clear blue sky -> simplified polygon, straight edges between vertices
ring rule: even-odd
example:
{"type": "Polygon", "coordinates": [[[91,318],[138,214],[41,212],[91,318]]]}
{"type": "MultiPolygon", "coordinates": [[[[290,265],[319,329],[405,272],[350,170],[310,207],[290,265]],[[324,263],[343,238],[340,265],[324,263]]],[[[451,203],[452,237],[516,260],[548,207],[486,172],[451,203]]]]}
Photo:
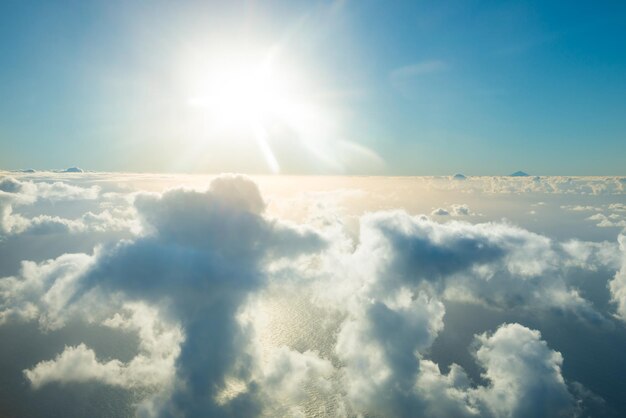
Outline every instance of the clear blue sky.
{"type": "MultiPolygon", "coordinates": [[[[263,143],[269,145],[283,173],[414,174],[507,174],[517,170],[544,175],[626,175],[626,2],[608,2],[362,1],[335,2],[288,1],[267,2],[71,1],[64,2],[4,1],[0,3],[0,169],[61,168],[76,165],[93,170],[158,171],[225,171],[270,172],[263,143]],[[280,62],[299,83],[298,92],[285,101],[300,112],[268,127],[262,139],[242,140],[249,133],[213,129],[189,103],[195,86],[203,86],[196,73],[210,73],[224,52],[265,51],[279,45],[280,62]]],[[[236,106],[251,99],[234,91],[236,106]]],[[[212,96],[212,89],[205,86],[201,93],[212,96]]]]}

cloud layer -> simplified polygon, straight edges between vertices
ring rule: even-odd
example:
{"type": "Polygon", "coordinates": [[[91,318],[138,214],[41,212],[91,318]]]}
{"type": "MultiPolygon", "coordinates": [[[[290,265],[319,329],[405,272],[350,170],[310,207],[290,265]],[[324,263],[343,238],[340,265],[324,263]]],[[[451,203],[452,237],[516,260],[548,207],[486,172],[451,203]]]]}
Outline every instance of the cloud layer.
{"type": "MultiPolygon", "coordinates": [[[[442,223],[428,217],[400,210],[371,212],[358,217],[355,235],[337,218],[324,215],[302,225],[272,217],[257,185],[245,176],[225,175],[214,178],[206,189],[176,188],[160,192],[111,191],[92,184],[34,181],[6,177],[0,180],[1,231],[6,241],[27,235],[56,236],[60,242],[78,235],[115,234],[85,252],[61,252],[55,258],[30,258],[25,253],[19,271],[0,279],[0,324],[36,322],[43,332],[55,332],[76,321],[137,336],[137,351],[127,359],[108,358],[86,343],[70,344],[54,356],[31,364],[22,374],[35,392],[52,385],[92,382],[145,393],[135,409],[139,416],[306,416],[316,413],[339,416],[391,416],[464,417],[579,416],[586,402],[579,382],[569,381],[562,372],[568,356],[554,349],[534,327],[510,320],[482,330],[463,350],[471,354],[473,365],[438,364],[431,355],[434,344],[445,328],[448,303],[475,305],[493,312],[514,314],[537,322],[555,315],[578,324],[609,329],[626,318],[625,235],[616,242],[559,241],[503,221],[475,223],[455,220],[442,223]],[[606,284],[612,303],[610,312],[597,305],[571,278],[572,274],[613,271],[606,284]],[[51,202],[82,203],[90,209],[73,217],[15,212],[51,202]],[[324,322],[308,347],[296,343],[292,329],[279,327],[291,314],[305,328],[307,322],[324,322]],[[293,305],[271,312],[271,292],[294,292],[293,305]],[[315,319],[303,319],[303,312],[320,312],[315,319]],[[268,326],[275,341],[264,340],[268,326]]],[[[437,210],[463,217],[477,216],[464,203],[437,210]]],[[[521,179],[531,185],[543,180],[521,179]]]]}

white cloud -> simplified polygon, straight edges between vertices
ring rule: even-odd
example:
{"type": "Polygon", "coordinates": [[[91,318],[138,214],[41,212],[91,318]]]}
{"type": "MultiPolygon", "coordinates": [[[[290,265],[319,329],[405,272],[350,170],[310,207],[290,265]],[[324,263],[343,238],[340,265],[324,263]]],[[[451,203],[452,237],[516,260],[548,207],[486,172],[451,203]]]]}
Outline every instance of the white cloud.
{"type": "Polygon", "coordinates": [[[35,389],[52,382],[69,383],[77,383],[91,381],[98,381],[106,384],[128,388],[159,387],[171,381],[175,372],[174,363],[180,351],[180,345],[183,340],[182,332],[178,326],[165,323],[158,317],[158,311],[143,304],[135,303],[124,306],[124,313],[129,315],[123,316],[118,313],[113,317],[104,321],[104,325],[114,328],[137,332],[140,338],[139,354],[127,363],[115,359],[105,362],[99,361],[94,351],[83,344],[73,347],[68,347],[53,360],[40,362],[34,367],[23,372],[35,389]]]}
{"type": "MultiPolygon", "coordinates": [[[[460,365],[452,364],[446,374],[429,355],[434,342],[445,328],[446,303],[463,301],[536,319],[558,311],[593,323],[608,320],[566,277],[574,269],[607,270],[621,268],[609,285],[620,318],[626,318],[624,238],[620,236],[621,254],[614,243],[571,240],[562,243],[505,222],[470,223],[453,220],[444,224],[400,211],[366,213],[358,218],[355,238],[346,233],[339,217],[327,216],[302,226],[269,217],[260,189],[246,177],[229,175],[215,178],[206,191],[178,188],[159,193],[102,192],[100,187],[3,179],[0,183],[3,234],[50,233],[54,231],[89,234],[133,230],[131,237],[100,246],[91,254],[66,254],[41,262],[25,261],[17,274],[0,279],[0,323],[12,320],[37,321],[43,330],[57,330],[71,320],[82,320],[138,336],[137,355],[125,361],[98,356],[98,347],[72,343],[55,357],[42,360],[23,371],[34,389],[50,383],[76,383],[92,381],[123,388],[156,389],[137,408],[141,416],[303,416],[312,393],[323,399],[332,399],[337,417],[376,413],[382,416],[412,416],[417,412],[426,417],[473,416],[498,417],[576,415],[576,399],[569,392],[561,371],[563,356],[549,348],[538,332],[517,324],[508,324],[476,337],[475,358],[488,384],[473,381],[460,365]],[[252,303],[271,283],[276,289],[289,280],[333,319],[326,352],[281,345],[269,347],[260,341],[252,303]],[[12,210],[43,199],[94,200],[101,212],[88,210],[72,220],[45,214],[27,216],[12,210]]],[[[612,180],[510,179],[470,177],[456,186],[518,193],[548,190],[552,193],[617,193],[612,180]]],[[[468,205],[454,204],[443,210],[454,216],[473,215],[468,205]]],[[[444,185],[434,178],[415,180],[444,185]]]]}
{"type": "Polygon", "coordinates": [[[602,208],[588,205],[562,205],[561,208],[565,210],[579,212],[585,212],[602,211],[602,208]]]}
{"type": "Polygon", "coordinates": [[[363,300],[342,325],[337,340],[336,351],[337,355],[344,365],[344,377],[349,401],[358,412],[370,412],[400,416],[405,415],[407,411],[416,407],[413,390],[420,363],[416,353],[430,346],[437,334],[443,328],[443,316],[445,312],[443,304],[422,294],[413,299],[413,295],[407,293],[404,297],[398,295],[402,302],[390,303],[374,300],[370,302],[363,300]]]}
{"type": "Polygon", "coordinates": [[[569,288],[558,271],[566,260],[558,254],[559,249],[548,238],[511,225],[499,223],[472,224],[461,222],[436,223],[425,217],[413,217],[403,212],[384,212],[364,216],[361,221],[360,243],[353,256],[347,258],[356,270],[351,276],[365,276],[363,285],[372,288],[375,294],[384,295],[406,286],[416,289],[425,286],[434,289],[448,299],[472,301],[506,309],[545,309],[558,308],[595,321],[600,315],[573,289],[569,288]]]}
{"type": "Polygon", "coordinates": [[[272,351],[262,366],[257,381],[262,389],[266,402],[264,414],[268,416],[305,416],[304,412],[300,406],[307,399],[307,391],[315,387],[317,391],[326,396],[330,396],[335,388],[330,380],[335,370],[330,361],[319,357],[316,353],[308,351],[301,353],[283,346],[272,351]]]}
{"type": "Polygon", "coordinates": [[[451,215],[456,217],[461,216],[467,216],[474,215],[467,204],[452,204],[449,209],[442,208],[438,208],[432,211],[430,215],[439,216],[447,216],[451,215]]]}
{"type": "Polygon", "coordinates": [[[51,216],[45,214],[27,217],[14,210],[24,206],[30,206],[42,200],[53,202],[70,201],[93,201],[100,197],[100,187],[95,185],[88,187],[81,187],[58,181],[48,182],[19,181],[11,177],[5,177],[0,180],[0,236],[20,235],[25,233],[39,235],[66,233],[108,232],[110,231],[127,231],[138,232],[138,226],[134,219],[134,213],[128,209],[113,208],[96,213],[88,211],[78,218],[74,219],[69,219],[58,216],[51,216]]]}
{"type": "Polygon", "coordinates": [[[97,360],[94,352],[83,344],[73,347],[66,347],[62,354],[53,360],[38,363],[34,369],[25,371],[25,374],[35,389],[44,384],[54,381],[65,383],[70,382],[82,382],[90,380],[98,380],[104,383],[116,385],[121,384],[123,379],[120,372],[123,367],[119,360],[112,360],[106,363],[102,363],[97,360]]]}
{"type": "Polygon", "coordinates": [[[621,212],[626,212],[626,204],[622,203],[612,203],[614,204],[609,204],[608,209],[611,210],[621,212]]]}
{"type": "MultiPolygon", "coordinates": [[[[296,257],[300,254],[321,249],[324,243],[316,233],[303,228],[296,228],[262,216],[265,205],[255,184],[242,176],[225,176],[215,179],[206,192],[177,189],[160,195],[146,194],[137,196],[135,203],[147,235],[100,251],[93,256],[79,255],[83,268],[73,268],[64,256],[41,265],[28,264],[24,276],[29,286],[20,286],[20,278],[3,279],[2,283],[11,293],[5,299],[7,315],[18,311],[24,316],[56,319],[94,292],[105,295],[121,293],[127,299],[165,307],[160,313],[182,325],[185,338],[177,349],[169,348],[161,363],[175,363],[175,384],[169,387],[170,393],[161,397],[159,409],[190,415],[212,412],[218,414],[234,408],[236,414],[263,403],[259,390],[247,386],[253,377],[254,359],[249,354],[251,339],[249,331],[237,321],[237,313],[244,305],[249,294],[265,282],[264,258],[296,257]],[[225,404],[216,403],[216,398],[229,379],[242,380],[247,388],[225,404]],[[26,308],[13,306],[17,298],[13,295],[22,295],[26,308]],[[59,285],[65,289],[61,294],[54,291],[59,285]],[[28,310],[32,303],[36,309],[33,313],[28,310]]],[[[128,386],[144,380],[155,365],[154,344],[146,349],[145,327],[137,326],[146,354],[137,356],[128,364],[113,360],[105,363],[98,360],[93,351],[85,346],[68,347],[57,359],[41,363],[25,373],[35,386],[52,381],[74,381],[97,380],[110,384],[128,386]]],[[[105,323],[110,326],[128,327],[120,317],[114,317],[105,323]]],[[[303,366],[312,367],[312,356],[307,356],[303,366]]],[[[170,374],[167,367],[161,367],[162,373],[170,374]]],[[[163,382],[157,373],[153,380],[163,382]]],[[[270,373],[272,381],[280,378],[270,373]]]]}
{"type": "Polygon", "coordinates": [[[452,207],[452,211],[455,216],[467,216],[472,214],[471,210],[467,204],[454,204],[450,207],[452,207]]]}
{"type": "Polygon", "coordinates": [[[48,260],[39,264],[24,260],[19,276],[0,279],[0,324],[12,318],[17,318],[27,320],[37,320],[44,329],[54,329],[63,325],[68,314],[66,305],[73,296],[76,289],[77,283],[93,263],[93,258],[85,254],[65,254],[53,260],[48,260]]]}
{"type": "Polygon", "coordinates": [[[450,214],[451,213],[447,210],[443,208],[436,208],[438,209],[434,209],[431,213],[431,215],[438,216],[449,216],[450,214]]]}
{"type": "Polygon", "coordinates": [[[563,356],[558,352],[551,350],[541,338],[540,333],[518,324],[504,324],[493,335],[483,334],[477,337],[480,346],[476,352],[476,360],[485,370],[483,377],[489,381],[489,386],[477,388],[472,394],[480,406],[490,415],[496,417],[542,417],[577,416],[577,405],[575,399],[569,392],[561,371],[563,356]]]}
{"type": "MultiPolygon", "coordinates": [[[[412,217],[401,211],[365,215],[361,220],[359,245],[354,252],[343,259],[344,267],[335,271],[347,282],[347,291],[335,295],[346,313],[346,319],[340,327],[335,351],[342,364],[341,374],[351,408],[358,413],[372,413],[384,416],[407,416],[419,410],[432,417],[459,416],[522,416],[531,410],[537,416],[550,416],[556,412],[575,412],[575,401],[568,391],[560,372],[561,356],[549,350],[537,333],[519,325],[502,326],[493,336],[481,335],[477,360],[486,370],[486,377],[493,385],[474,389],[464,371],[455,364],[447,375],[441,374],[437,365],[423,357],[444,326],[445,307],[440,298],[470,299],[492,307],[540,310],[558,308],[592,321],[602,320],[601,315],[562,279],[551,277],[567,259],[547,238],[507,224],[470,224],[461,222],[437,223],[425,217],[412,217]],[[526,346],[536,351],[533,358],[510,346],[515,338],[528,340],[526,346]],[[514,364],[507,370],[497,358],[508,349],[514,364]],[[547,386],[553,396],[548,402],[533,395],[547,386]],[[515,363],[530,370],[525,377],[518,375],[515,363]],[[507,401],[499,406],[495,401],[503,396],[507,401]],[[543,369],[547,363],[552,371],[546,374],[543,369]]],[[[333,293],[341,285],[334,275],[333,293]]]]}
{"type": "Polygon", "coordinates": [[[596,221],[596,226],[605,228],[611,227],[615,227],[622,228],[626,227],[626,218],[619,214],[606,215],[601,213],[597,213],[587,218],[587,220],[596,221]]]}
{"type": "Polygon", "coordinates": [[[618,269],[620,265],[621,255],[618,243],[612,242],[592,242],[576,240],[570,240],[561,244],[561,245],[567,257],[564,261],[565,265],[569,265],[588,270],[596,270],[600,268],[605,268],[609,270],[614,270],[618,269]]]}
{"type": "Polygon", "coordinates": [[[622,252],[622,263],[621,268],[615,275],[613,279],[609,283],[609,287],[611,292],[612,300],[617,306],[617,315],[621,320],[626,321],[626,235],[620,234],[618,239],[621,252],[622,252]]]}

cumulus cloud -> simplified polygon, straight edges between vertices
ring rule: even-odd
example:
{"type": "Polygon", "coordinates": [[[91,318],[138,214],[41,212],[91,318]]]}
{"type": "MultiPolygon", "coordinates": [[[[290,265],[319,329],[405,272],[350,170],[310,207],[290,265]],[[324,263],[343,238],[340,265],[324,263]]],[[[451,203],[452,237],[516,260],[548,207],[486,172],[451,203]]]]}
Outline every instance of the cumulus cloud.
{"type": "Polygon", "coordinates": [[[518,324],[504,324],[493,335],[483,334],[476,338],[480,346],[475,354],[477,362],[485,369],[483,376],[490,384],[472,391],[472,395],[489,416],[500,417],[569,417],[578,415],[578,407],[563,378],[561,368],[564,359],[559,352],[551,350],[541,338],[540,333],[518,324]]]}
{"type": "MultiPolygon", "coordinates": [[[[169,323],[161,317],[158,310],[143,303],[127,303],[117,313],[103,321],[102,325],[128,332],[135,332],[139,337],[138,354],[126,363],[115,359],[106,361],[98,359],[94,350],[81,343],[76,346],[68,346],[54,359],[41,361],[32,368],[24,370],[24,375],[35,390],[52,382],[63,384],[94,382],[130,389],[147,389],[148,393],[161,391],[173,382],[176,371],[175,362],[180,352],[180,346],[185,337],[179,325],[169,323]]],[[[155,398],[150,396],[138,406],[138,410],[150,409],[155,398]]]]}
{"type": "Polygon", "coordinates": [[[449,210],[444,208],[438,208],[432,211],[430,215],[439,216],[450,216],[448,215],[457,216],[468,216],[473,214],[467,204],[452,204],[449,210]]]}
{"type": "Polygon", "coordinates": [[[78,200],[82,199],[87,200],[92,200],[98,198],[100,191],[100,187],[95,185],[88,187],[82,187],[59,181],[39,181],[35,182],[31,180],[19,180],[13,177],[7,176],[0,179],[0,191],[11,194],[14,201],[19,204],[27,204],[32,203],[38,199],[44,199],[52,201],[78,200]]]}
{"type": "Polygon", "coordinates": [[[440,216],[449,216],[450,214],[451,213],[447,210],[443,208],[437,208],[431,212],[431,215],[440,216]]]}
{"type": "Polygon", "coordinates": [[[175,372],[174,363],[179,353],[183,335],[179,326],[166,323],[160,318],[157,310],[140,303],[130,303],[123,307],[122,314],[118,313],[102,322],[106,326],[137,333],[140,339],[139,352],[133,359],[126,363],[115,359],[104,362],[97,359],[95,352],[84,344],[68,347],[54,359],[40,362],[32,368],[24,371],[26,377],[35,389],[52,382],[67,383],[77,383],[91,381],[98,381],[106,384],[128,388],[156,388],[172,381],[175,372]]]}
{"type": "MultiPolygon", "coordinates": [[[[478,364],[487,369],[484,378],[492,383],[476,390],[461,367],[454,365],[443,375],[436,364],[423,357],[444,326],[445,300],[461,300],[503,310],[520,309],[535,312],[559,310],[593,323],[607,321],[576,289],[569,286],[564,275],[568,268],[598,269],[616,266],[615,244],[574,241],[559,244],[544,236],[504,223],[471,224],[463,222],[437,223],[423,216],[413,216],[397,211],[370,214],[361,218],[359,242],[355,250],[339,258],[340,268],[332,261],[333,291],[328,296],[333,304],[340,303],[347,319],[340,327],[335,351],[344,366],[342,373],[349,403],[358,412],[372,411],[385,416],[410,416],[413,410],[425,411],[424,416],[573,416],[577,414],[576,401],[569,392],[561,374],[562,355],[549,350],[537,332],[516,324],[504,326],[491,336],[479,336],[478,364]],[[507,351],[516,364],[507,369],[497,358],[507,351]],[[512,345],[520,341],[534,353],[529,358],[523,350],[513,350],[512,345]],[[548,400],[534,395],[544,388],[550,392],[548,400]],[[520,374],[517,368],[530,370],[527,375],[520,374]],[[506,398],[506,404],[497,403],[502,396],[506,398]]],[[[322,284],[322,293],[329,287],[322,284]]]]}
{"type": "Polygon", "coordinates": [[[454,204],[453,203],[452,208],[453,213],[457,216],[465,216],[470,215],[472,214],[468,205],[466,204],[454,204]]]}
{"type": "Polygon", "coordinates": [[[608,209],[620,212],[626,212],[626,204],[622,203],[613,203],[608,205],[608,209]]]}
{"type": "Polygon", "coordinates": [[[584,269],[593,271],[602,268],[610,270],[615,270],[619,269],[621,258],[621,254],[618,243],[605,241],[603,242],[592,242],[577,240],[570,240],[560,244],[567,257],[563,260],[565,264],[584,269]]]}
{"type": "Polygon", "coordinates": [[[577,212],[596,212],[586,218],[586,220],[595,222],[596,226],[603,228],[610,228],[614,227],[621,228],[626,227],[626,210],[624,209],[625,205],[621,203],[610,203],[597,206],[585,205],[562,205],[561,208],[565,210],[577,212]]]}
{"type": "Polygon", "coordinates": [[[622,261],[621,268],[615,275],[613,279],[609,283],[609,287],[611,292],[612,300],[617,305],[617,315],[621,320],[626,321],[626,235],[620,234],[618,239],[620,248],[622,253],[622,261]]]}
{"type": "Polygon", "coordinates": [[[423,357],[444,326],[445,300],[459,298],[505,309],[561,309],[591,320],[601,320],[601,315],[562,279],[548,277],[557,271],[558,250],[548,238],[505,224],[471,224],[459,222],[440,224],[425,217],[413,217],[403,212],[388,212],[367,215],[361,219],[359,246],[345,260],[341,274],[347,283],[346,292],[339,295],[347,317],[339,329],[335,352],[343,364],[342,377],[349,404],[356,412],[392,416],[410,416],[417,411],[424,411],[424,416],[491,416],[495,417],[526,416],[573,416],[576,412],[576,401],[569,392],[560,371],[562,357],[548,348],[537,332],[517,324],[501,326],[491,337],[486,334],[478,337],[477,361],[486,371],[484,376],[491,384],[475,388],[461,367],[453,364],[448,374],[442,374],[436,364],[423,357]],[[543,389],[549,391],[548,400],[535,394],[543,389]],[[507,367],[501,358],[505,352],[512,363],[507,367]]]}
{"type": "MultiPolygon", "coordinates": [[[[89,222],[95,215],[100,221],[110,215],[105,212],[97,215],[90,213],[78,219],[68,219],[57,216],[41,215],[26,217],[19,213],[16,213],[15,208],[32,205],[39,200],[54,202],[82,200],[96,200],[99,196],[100,190],[99,186],[82,187],[60,182],[44,182],[20,181],[10,177],[5,177],[0,180],[0,235],[12,235],[26,233],[40,234],[66,232],[81,232],[91,230],[89,222]]],[[[115,222],[109,224],[114,227],[115,222]]],[[[130,227],[124,224],[124,228],[130,227]]],[[[104,228],[109,229],[108,225],[104,228]]]]}
{"type": "Polygon", "coordinates": [[[90,380],[98,380],[108,384],[119,384],[123,381],[120,371],[122,368],[121,362],[117,360],[112,360],[106,363],[99,363],[93,350],[87,348],[83,343],[75,347],[67,347],[56,359],[39,363],[31,370],[26,370],[25,374],[35,389],[44,384],[54,381],[65,383],[70,382],[82,382],[90,380]]]}
{"type": "Polygon", "coordinates": [[[622,228],[626,227],[626,219],[620,214],[615,213],[615,214],[606,215],[602,213],[597,213],[587,218],[587,220],[596,221],[596,226],[601,227],[617,227],[622,228]]]}
{"type": "Polygon", "coordinates": [[[52,329],[63,326],[68,315],[67,304],[75,291],[77,284],[81,277],[93,262],[93,258],[85,254],[65,254],[53,260],[48,260],[39,264],[29,261],[24,261],[19,275],[0,279],[0,324],[10,319],[37,320],[43,329],[52,329]]]}
{"type": "Polygon", "coordinates": [[[601,316],[593,308],[575,289],[569,287],[559,272],[566,260],[552,241],[548,238],[511,225],[500,223],[473,224],[462,222],[437,223],[425,217],[415,217],[402,212],[382,212],[364,216],[361,220],[359,245],[355,253],[347,259],[357,267],[357,273],[366,275],[365,286],[371,287],[376,294],[385,295],[405,286],[415,289],[427,287],[446,299],[470,301],[504,309],[560,309],[591,320],[600,320],[601,316]]]}
{"type": "Polygon", "coordinates": [[[430,345],[443,326],[444,307],[440,302],[420,293],[414,301],[412,294],[406,293],[397,303],[386,303],[382,301],[362,302],[342,325],[337,340],[336,353],[345,365],[345,382],[348,393],[348,399],[357,411],[369,411],[385,415],[404,416],[419,406],[413,390],[420,365],[416,352],[422,351],[430,345]]]}
{"type": "MultiPolygon", "coordinates": [[[[92,293],[121,294],[127,301],[140,301],[150,306],[160,305],[165,318],[180,325],[184,331],[184,339],[167,337],[178,342],[178,347],[169,349],[163,361],[175,363],[175,381],[168,396],[161,396],[157,410],[196,416],[208,413],[241,415],[260,408],[259,392],[251,382],[254,366],[250,351],[251,332],[237,320],[237,314],[242,309],[249,294],[262,286],[266,279],[263,264],[266,258],[293,257],[323,248],[323,241],[317,233],[266,218],[263,214],[265,205],[255,184],[241,176],[225,176],[215,179],[206,192],[177,189],[160,195],[146,194],[137,196],[135,204],[146,231],[142,237],[104,249],[93,255],[64,256],[40,265],[26,263],[20,278],[8,278],[1,282],[6,290],[4,316],[15,315],[56,324],[64,312],[69,311],[92,293]],[[229,379],[241,380],[247,389],[222,404],[216,401],[229,379]],[[78,257],[79,263],[69,262],[78,257]]],[[[68,348],[54,360],[42,362],[25,373],[35,386],[52,381],[70,381],[99,380],[105,383],[126,386],[145,380],[155,357],[150,349],[127,364],[118,361],[100,362],[89,348],[80,345],[68,348]]],[[[121,325],[123,321],[114,318],[106,323],[121,325]]]]}
{"type": "Polygon", "coordinates": [[[436,363],[424,359],[414,344],[395,339],[389,341],[375,334],[367,335],[367,345],[354,349],[359,355],[350,359],[346,365],[349,385],[349,400],[357,411],[374,412],[384,416],[412,416],[417,411],[422,411],[421,415],[428,417],[553,417],[557,416],[570,417],[579,415],[579,403],[570,391],[561,371],[563,360],[561,354],[550,349],[538,332],[518,324],[503,324],[492,334],[487,333],[476,336],[475,359],[484,371],[482,376],[488,384],[474,386],[463,369],[456,364],[452,364],[447,374],[442,374],[436,363]],[[383,346],[377,351],[371,350],[372,341],[383,346]],[[352,367],[360,372],[356,377],[352,373],[352,367]],[[358,361],[357,368],[350,361],[358,361]]]}
{"type": "Polygon", "coordinates": [[[263,416],[285,416],[302,417],[306,416],[300,405],[307,399],[307,390],[313,389],[324,396],[330,396],[336,388],[330,380],[335,372],[334,366],[329,360],[320,358],[318,354],[310,351],[299,352],[283,346],[271,351],[258,373],[257,381],[263,394],[265,401],[263,416]]]}
{"type": "MultiPolygon", "coordinates": [[[[99,355],[97,346],[71,343],[54,356],[38,360],[24,370],[24,375],[34,390],[49,384],[96,382],[120,388],[147,390],[137,409],[138,416],[306,416],[310,399],[333,399],[331,408],[319,412],[339,416],[369,415],[392,416],[471,417],[577,416],[579,400],[571,393],[561,370],[564,356],[551,349],[538,331],[513,322],[479,332],[471,349],[483,380],[473,380],[463,367],[453,363],[442,370],[429,351],[444,330],[447,304],[462,302],[537,319],[554,312],[593,323],[609,320],[566,277],[574,268],[594,271],[621,268],[609,285],[619,318],[626,318],[625,237],[620,236],[619,243],[572,240],[560,242],[506,222],[469,223],[454,219],[445,223],[399,211],[378,211],[358,217],[355,237],[347,234],[340,220],[329,215],[323,222],[299,225],[270,217],[258,186],[247,177],[226,174],[212,180],[207,190],[177,188],[158,193],[133,193],[124,206],[110,205],[100,187],[4,178],[0,181],[1,232],[9,237],[28,233],[133,231],[133,235],[100,245],[92,252],[62,255],[48,260],[24,261],[16,274],[0,279],[0,324],[10,321],[36,321],[46,333],[63,327],[72,319],[138,335],[137,353],[124,360],[99,355]],[[268,287],[281,289],[288,282],[323,314],[314,321],[332,319],[326,329],[324,350],[278,344],[267,346],[259,337],[263,307],[254,303],[268,287]],[[100,212],[87,211],[72,219],[15,212],[45,198],[57,201],[98,200],[100,212]]],[[[559,193],[581,187],[577,179],[489,179],[479,181],[509,190],[538,190],[549,186],[559,193]]],[[[456,204],[439,210],[453,216],[474,215],[467,204],[456,204]]],[[[616,189],[591,183],[589,193],[616,189]]],[[[475,177],[458,182],[471,189],[475,177]]],[[[298,316],[293,310],[274,315],[298,316]]]]}

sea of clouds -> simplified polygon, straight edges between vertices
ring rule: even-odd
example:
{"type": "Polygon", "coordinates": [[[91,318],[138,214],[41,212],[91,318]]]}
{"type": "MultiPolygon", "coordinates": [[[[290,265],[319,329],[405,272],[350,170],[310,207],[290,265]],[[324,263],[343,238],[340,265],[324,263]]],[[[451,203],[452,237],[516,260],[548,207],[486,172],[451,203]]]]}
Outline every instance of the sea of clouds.
{"type": "Polygon", "coordinates": [[[87,173],[0,173],[0,388],[0,415],[56,416],[231,417],[253,416],[494,417],[621,416],[626,408],[619,395],[626,367],[622,353],[626,338],[626,235],[620,232],[626,223],[625,178],[499,177],[374,179],[362,178],[252,178],[230,174],[213,177],[87,173]]]}

